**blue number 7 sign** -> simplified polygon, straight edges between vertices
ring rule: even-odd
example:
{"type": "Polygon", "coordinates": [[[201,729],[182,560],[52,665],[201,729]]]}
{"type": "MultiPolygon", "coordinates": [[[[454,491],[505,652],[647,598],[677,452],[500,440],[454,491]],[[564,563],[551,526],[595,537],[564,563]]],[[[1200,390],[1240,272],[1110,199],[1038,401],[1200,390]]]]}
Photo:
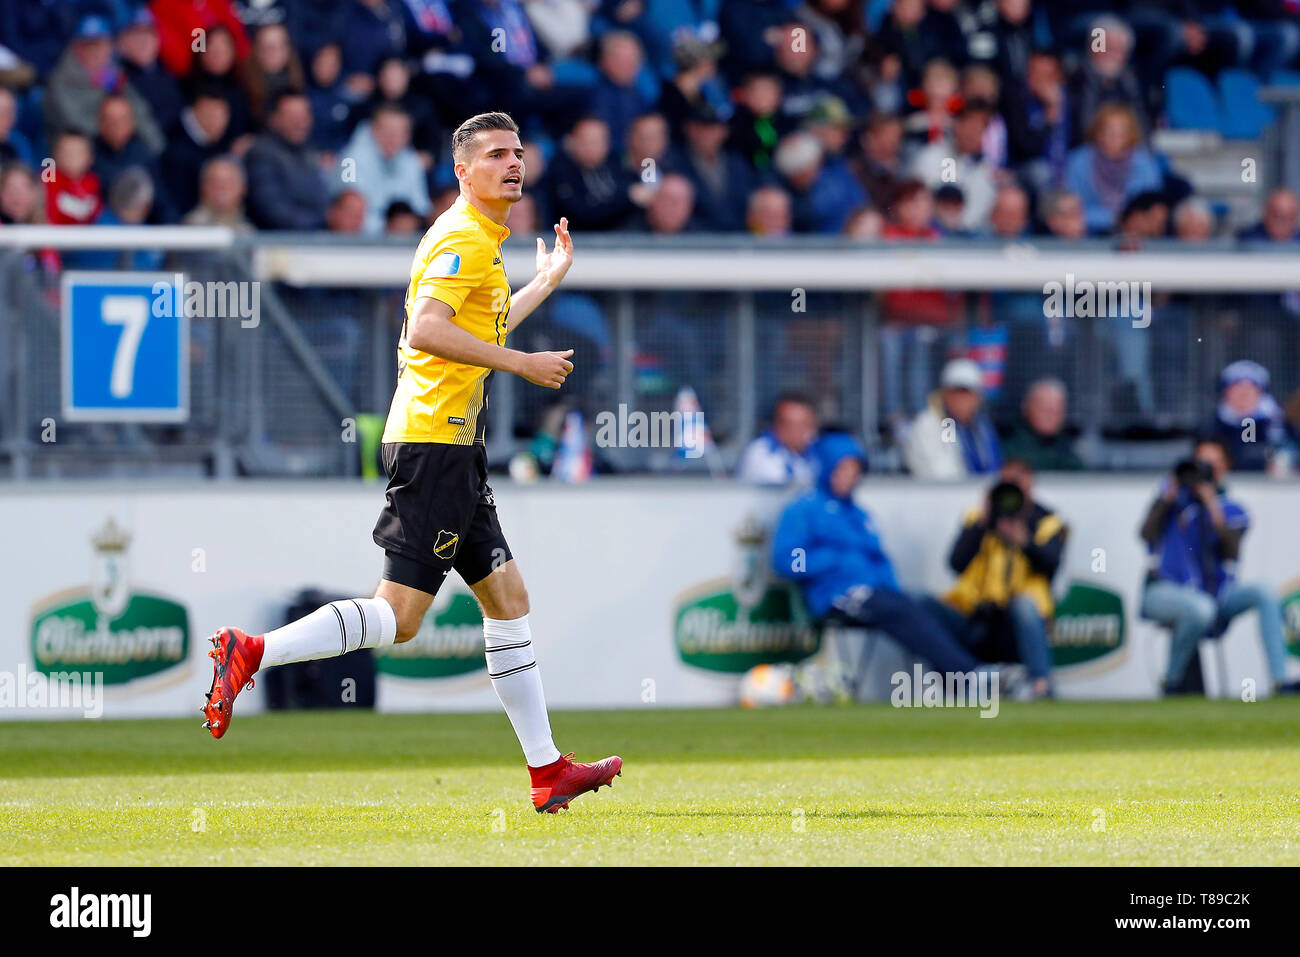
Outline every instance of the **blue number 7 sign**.
{"type": "Polygon", "coordinates": [[[70,421],[120,421],[174,423],[189,420],[188,316],[171,307],[177,296],[176,283],[184,280],[176,273],[68,272],[62,278],[61,346],[63,387],[63,417],[70,421]]]}

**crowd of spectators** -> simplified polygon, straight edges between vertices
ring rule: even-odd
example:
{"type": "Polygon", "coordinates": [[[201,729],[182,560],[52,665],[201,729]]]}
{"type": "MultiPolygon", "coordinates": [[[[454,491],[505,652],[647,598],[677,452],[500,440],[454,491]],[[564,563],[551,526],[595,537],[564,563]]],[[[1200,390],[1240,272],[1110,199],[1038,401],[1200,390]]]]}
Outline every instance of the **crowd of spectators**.
{"type": "MultiPolygon", "coordinates": [[[[508,109],[522,127],[530,170],[527,197],[510,224],[525,234],[563,214],[577,231],[812,233],[890,240],[1043,235],[1207,238],[1218,230],[1215,214],[1149,145],[1162,120],[1162,82],[1169,67],[1254,69],[1263,77],[1297,64],[1300,16],[1286,0],[1185,0],[1153,4],[1105,0],[508,0],[71,0],[59,3],[0,0],[0,156],[6,178],[37,178],[45,195],[33,203],[24,182],[0,194],[0,222],[122,222],[111,191],[126,169],[142,169],[153,187],[144,222],[226,222],[244,229],[325,230],[340,193],[363,205],[361,233],[418,228],[455,198],[447,137],[462,118],[485,109],[508,109]],[[54,158],[55,180],[40,176],[45,157],[54,158]]],[[[1296,196],[1283,190],[1247,238],[1293,240],[1300,229],[1296,196]]]]}

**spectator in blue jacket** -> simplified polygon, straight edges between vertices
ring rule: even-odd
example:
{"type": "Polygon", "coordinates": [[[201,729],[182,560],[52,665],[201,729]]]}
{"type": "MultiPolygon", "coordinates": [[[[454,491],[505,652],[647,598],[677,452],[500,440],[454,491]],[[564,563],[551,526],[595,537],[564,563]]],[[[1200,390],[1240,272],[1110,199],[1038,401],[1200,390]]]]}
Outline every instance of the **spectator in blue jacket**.
{"type": "Polygon", "coordinates": [[[1156,160],[1142,144],[1138,115],[1128,105],[1108,102],[1100,107],[1088,129],[1089,143],[1070,152],[1066,167],[1065,188],[1081,198],[1089,231],[1106,235],[1115,227],[1117,217],[1129,199],[1143,192],[1161,189],[1162,177],[1156,160]]]}
{"type": "Polygon", "coordinates": [[[828,433],[814,444],[811,452],[817,464],[816,488],[787,506],[781,516],[772,542],[771,561],[775,573],[800,585],[808,609],[816,618],[838,620],[882,631],[940,672],[958,674],[975,671],[980,663],[928,611],[901,590],[870,515],[854,503],[852,494],[865,469],[865,452],[855,439],[844,433],[828,433]]]}
{"type": "Polygon", "coordinates": [[[725,148],[729,133],[728,116],[722,114],[712,104],[702,101],[691,110],[684,122],[685,142],[671,154],[671,167],[689,178],[695,188],[697,209],[704,229],[717,232],[740,232],[745,228],[745,213],[748,195],[756,183],[749,165],[737,154],[725,148]]]}
{"type": "Polygon", "coordinates": [[[1222,371],[1219,382],[1220,398],[1215,414],[1199,431],[1202,436],[1216,439],[1228,449],[1232,468],[1247,471],[1267,470],[1272,454],[1285,443],[1286,420],[1282,408],[1269,392],[1270,378],[1268,370],[1258,363],[1248,360],[1239,360],[1231,363],[1222,371]]]}
{"type": "Polygon", "coordinates": [[[1281,606],[1274,592],[1263,584],[1248,584],[1237,581],[1237,566],[1250,518],[1242,506],[1227,496],[1222,483],[1229,469],[1228,449],[1216,439],[1198,440],[1191,460],[1181,462],[1165,480],[1139,531],[1150,553],[1150,564],[1141,607],[1142,616],[1172,628],[1171,653],[1164,683],[1166,694],[1181,693],[1187,669],[1201,639],[1222,635],[1234,617],[1253,608],[1258,610],[1260,633],[1274,690],[1296,690],[1285,681],[1285,651],[1281,606]]]}

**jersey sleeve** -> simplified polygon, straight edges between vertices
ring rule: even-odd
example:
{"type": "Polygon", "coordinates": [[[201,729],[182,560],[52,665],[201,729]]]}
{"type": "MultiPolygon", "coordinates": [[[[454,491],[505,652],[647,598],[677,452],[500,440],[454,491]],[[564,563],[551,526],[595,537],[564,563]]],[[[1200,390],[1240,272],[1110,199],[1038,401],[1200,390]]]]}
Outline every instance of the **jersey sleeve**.
{"type": "Polygon", "coordinates": [[[489,260],[480,243],[463,233],[451,233],[438,239],[430,251],[423,270],[415,287],[415,298],[430,297],[446,303],[455,313],[459,313],[469,293],[485,280],[489,260]]]}

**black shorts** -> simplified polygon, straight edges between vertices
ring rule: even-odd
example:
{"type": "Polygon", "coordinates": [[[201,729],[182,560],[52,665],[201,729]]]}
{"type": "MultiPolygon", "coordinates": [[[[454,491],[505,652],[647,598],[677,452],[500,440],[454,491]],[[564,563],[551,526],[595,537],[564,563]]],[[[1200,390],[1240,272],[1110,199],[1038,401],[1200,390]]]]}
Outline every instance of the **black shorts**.
{"type": "Polygon", "coordinates": [[[469,586],[478,582],[512,557],[499,523],[492,490],[487,482],[487,462],[485,446],[435,443],[383,443],[382,461],[389,478],[385,504],[373,533],[374,541],[387,552],[383,578],[435,595],[448,571],[454,568],[469,586]]]}

